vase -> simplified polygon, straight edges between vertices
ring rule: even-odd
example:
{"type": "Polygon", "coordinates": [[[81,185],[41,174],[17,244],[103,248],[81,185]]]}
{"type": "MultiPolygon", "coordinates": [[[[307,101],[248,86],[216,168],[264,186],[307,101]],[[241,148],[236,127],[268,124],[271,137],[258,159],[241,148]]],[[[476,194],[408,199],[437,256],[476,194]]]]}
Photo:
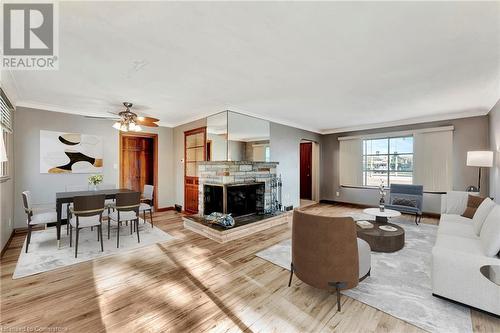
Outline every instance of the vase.
{"type": "Polygon", "coordinates": [[[98,185],[96,184],[93,185],[93,190],[96,191],[98,191],[98,185]]]}

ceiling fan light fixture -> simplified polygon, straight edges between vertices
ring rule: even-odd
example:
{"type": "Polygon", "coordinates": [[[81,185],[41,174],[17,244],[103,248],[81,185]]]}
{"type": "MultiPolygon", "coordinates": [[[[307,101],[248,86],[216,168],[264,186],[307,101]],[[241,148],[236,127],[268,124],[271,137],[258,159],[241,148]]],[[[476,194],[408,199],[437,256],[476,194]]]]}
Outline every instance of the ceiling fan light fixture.
{"type": "Polygon", "coordinates": [[[137,125],[136,125],[134,130],[137,132],[143,131],[142,130],[141,126],[137,125]]]}
{"type": "Polygon", "coordinates": [[[121,123],[119,122],[115,122],[112,127],[118,130],[122,129],[121,128],[121,123]]]}
{"type": "Polygon", "coordinates": [[[130,131],[136,131],[136,124],[134,122],[130,122],[132,123],[129,123],[128,128],[130,131]]]}

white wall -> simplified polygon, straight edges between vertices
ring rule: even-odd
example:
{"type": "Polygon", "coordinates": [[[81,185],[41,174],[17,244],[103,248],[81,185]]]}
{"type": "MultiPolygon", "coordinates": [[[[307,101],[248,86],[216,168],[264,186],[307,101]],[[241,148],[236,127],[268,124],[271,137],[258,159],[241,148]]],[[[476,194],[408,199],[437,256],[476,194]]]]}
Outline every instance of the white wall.
{"type": "MultiPolygon", "coordinates": [[[[107,120],[91,119],[80,116],[25,108],[17,108],[14,132],[15,166],[16,165],[14,206],[15,210],[14,216],[16,228],[25,227],[25,216],[22,206],[21,193],[25,190],[31,190],[35,204],[47,205],[51,206],[55,205],[55,192],[65,191],[66,185],[85,185],[88,181],[89,174],[41,174],[39,170],[40,146],[40,130],[63,131],[97,135],[102,136],[104,141],[103,174],[104,182],[119,185],[119,132],[111,127],[114,122],[107,120]]],[[[158,134],[158,208],[173,206],[173,162],[171,158],[173,147],[173,132],[171,128],[161,127],[157,128],[148,128],[144,131],[158,134]]]]}
{"type": "Polygon", "coordinates": [[[275,123],[271,123],[270,130],[270,145],[271,161],[279,162],[277,169],[277,173],[282,175],[283,182],[282,195],[282,201],[283,205],[292,205],[297,208],[300,204],[300,143],[303,139],[320,143],[321,147],[321,135],[319,134],[287,126],[275,123]]]}
{"type": "Polygon", "coordinates": [[[500,203],[500,101],[498,101],[489,114],[489,121],[490,143],[490,149],[495,152],[495,163],[494,167],[490,171],[490,196],[494,198],[497,203],[500,203]]]}

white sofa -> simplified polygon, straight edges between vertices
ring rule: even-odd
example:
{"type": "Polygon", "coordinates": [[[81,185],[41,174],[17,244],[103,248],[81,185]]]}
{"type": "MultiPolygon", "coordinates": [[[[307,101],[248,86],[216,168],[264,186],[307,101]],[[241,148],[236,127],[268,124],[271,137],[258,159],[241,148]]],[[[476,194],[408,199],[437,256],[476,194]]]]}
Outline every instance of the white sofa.
{"type": "Polygon", "coordinates": [[[494,256],[486,256],[480,237],[476,235],[473,226],[473,220],[460,216],[466,209],[468,192],[450,192],[442,197],[441,217],[436,242],[432,252],[432,286],[433,294],[495,314],[500,316],[500,287],[483,276],[479,268],[484,265],[500,265],[498,254],[494,256]]]}

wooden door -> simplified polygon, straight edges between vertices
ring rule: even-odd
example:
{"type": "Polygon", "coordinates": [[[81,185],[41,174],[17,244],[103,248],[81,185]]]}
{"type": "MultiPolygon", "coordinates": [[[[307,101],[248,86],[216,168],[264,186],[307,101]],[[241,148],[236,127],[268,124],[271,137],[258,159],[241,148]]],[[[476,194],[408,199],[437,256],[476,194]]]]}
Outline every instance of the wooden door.
{"type": "Polygon", "coordinates": [[[184,186],[184,209],[186,212],[195,214],[198,213],[198,205],[199,201],[198,196],[198,189],[199,181],[197,175],[197,163],[201,161],[205,161],[207,157],[206,154],[206,126],[185,132],[185,138],[184,145],[185,149],[184,160],[185,173],[184,186]]]}
{"type": "Polygon", "coordinates": [[[301,143],[300,146],[300,198],[305,199],[312,200],[312,145],[311,141],[306,143],[301,143]]]}
{"type": "Polygon", "coordinates": [[[121,167],[121,186],[136,191],[142,192],[145,184],[154,185],[154,139],[147,137],[122,136],[121,167]]]}

